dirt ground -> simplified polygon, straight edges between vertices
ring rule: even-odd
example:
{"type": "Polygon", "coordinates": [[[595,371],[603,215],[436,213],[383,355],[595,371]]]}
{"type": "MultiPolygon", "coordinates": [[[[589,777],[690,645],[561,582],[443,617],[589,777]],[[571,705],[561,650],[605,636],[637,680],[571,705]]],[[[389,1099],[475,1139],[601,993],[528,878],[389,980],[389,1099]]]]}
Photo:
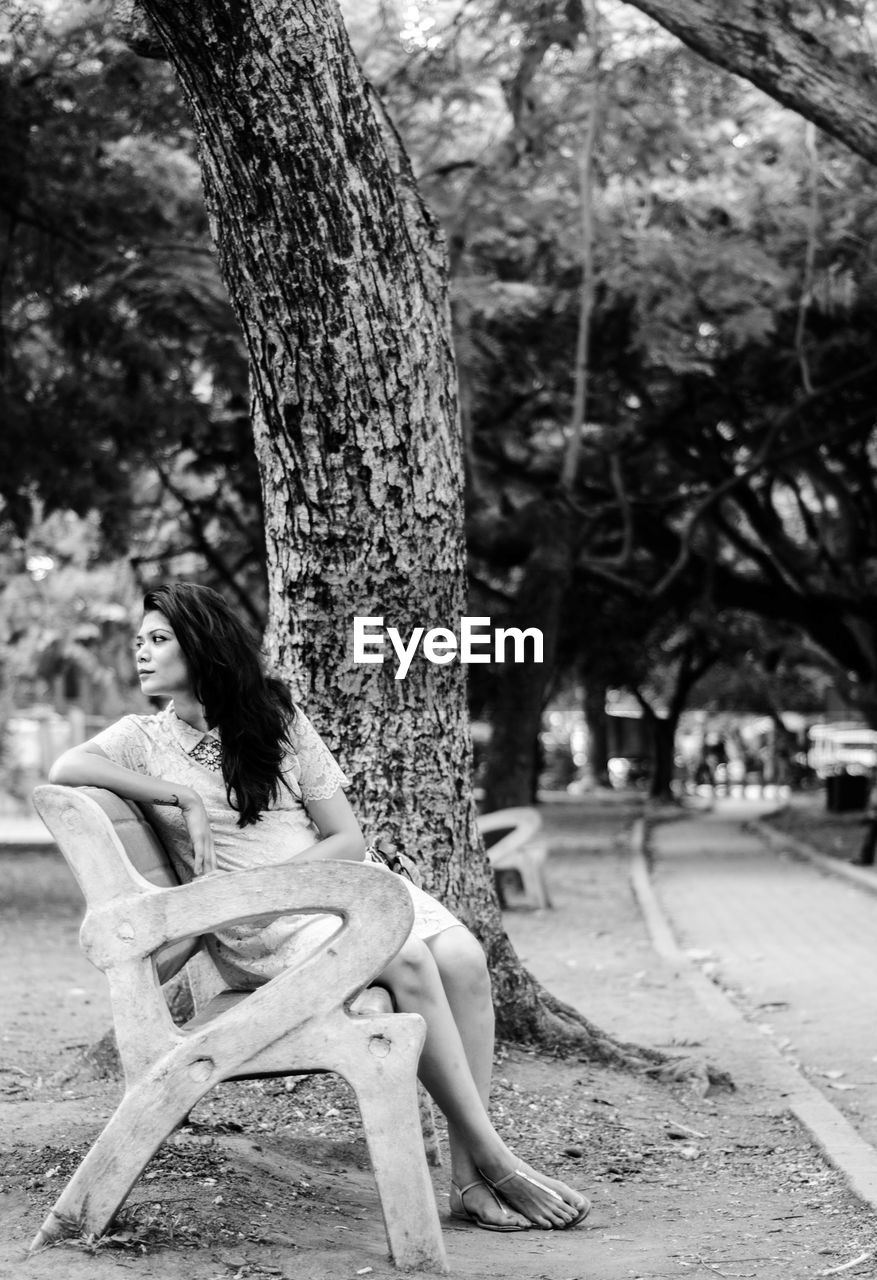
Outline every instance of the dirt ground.
{"type": "MultiPolygon", "coordinates": [[[[549,870],[555,909],[507,916],[508,929],[522,957],[550,989],[620,1036],[710,1060],[732,1072],[737,1088],[706,1093],[576,1061],[560,1061],[501,1045],[497,1057],[494,1111],[498,1126],[522,1153],[587,1191],[595,1205],[587,1222],[575,1232],[497,1236],[447,1219],[446,1169],[434,1171],[452,1273],[477,1279],[513,1276],[528,1280],[667,1280],[671,1277],[757,1277],[768,1280],[877,1275],[877,1221],[849,1193],[728,1037],[692,1005],[688,987],[655,959],[628,886],[624,831],[632,811],[619,803],[551,805],[545,815],[553,841],[549,870]]],[[[347,1087],[330,1077],[314,1078],[289,1090],[283,1082],[226,1084],[198,1105],[190,1124],[160,1151],[138,1184],[108,1239],[65,1243],[27,1258],[25,1249],[57,1194],[115,1104],[118,1083],[66,1076],[109,1021],[103,977],[83,960],[77,946],[78,894],[59,858],[50,853],[0,855],[3,995],[0,1137],[0,1276],[50,1280],[120,1280],[122,1275],[170,1280],[242,1280],[246,1277],[321,1280],[391,1276],[377,1201],[354,1108],[347,1087]]]]}

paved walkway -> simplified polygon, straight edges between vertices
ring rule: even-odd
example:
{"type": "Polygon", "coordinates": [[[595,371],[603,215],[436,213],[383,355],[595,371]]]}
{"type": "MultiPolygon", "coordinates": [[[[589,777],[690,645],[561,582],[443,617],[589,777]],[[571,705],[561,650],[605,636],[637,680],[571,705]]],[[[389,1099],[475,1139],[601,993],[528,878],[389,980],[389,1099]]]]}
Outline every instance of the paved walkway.
{"type": "Polygon", "coordinates": [[[682,949],[727,993],[750,1020],[843,1112],[867,1142],[877,1145],[877,897],[815,865],[773,850],[743,825],[769,808],[757,801],[720,800],[712,812],[654,826],[650,838],[655,892],[682,949]]]}

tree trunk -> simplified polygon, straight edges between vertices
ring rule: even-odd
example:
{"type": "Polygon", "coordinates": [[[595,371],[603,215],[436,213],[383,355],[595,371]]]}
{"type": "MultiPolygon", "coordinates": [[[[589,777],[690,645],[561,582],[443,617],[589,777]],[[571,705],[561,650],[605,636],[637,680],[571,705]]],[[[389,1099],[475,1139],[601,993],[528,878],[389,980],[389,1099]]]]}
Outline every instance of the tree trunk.
{"type": "Polygon", "coordinates": [[[529,806],[536,803],[540,755],[538,744],[544,704],[545,678],[539,668],[528,666],[518,672],[503,672],[490,706],[491,735],[487,749],[484,782],[484,811],[489,812],[516,806],[529,806]]]}
{"type": "Polygon", "coordinates": [[[148,0],[147,9],[167,43],[194,115],[200,142],[205,194],[224,275],[249,349],[254,431],[263,484],[270,597],[269,649],[350,771],[354,795],[369,824],[413,845],[434,888],[464,911],[480,916],[483,876],[470,873],[465,853],[475,844],[463,667],[458,662],[438,667],[416,656],[405,679],[394,679],[396,657],[386,641],[383,665],[354,662],[354,617],[379,617],[406,637],[415,626],[458,628],[465,601],[459,437],[440,233],[416,195],[401,151],[389,150],[335,5],[328,0],[264,0],[242,9],[230,1],[182,9],[166,0],[148,0]]]}
{"type": "Polygon", "coordinates": [[[675,770],[675,742],[678,723],[678,717],[660,717],[647,713],[653,748],[653,768],[650,786],[650,799],[669,800],[673,799],[672,783],[675,770]]]}
{"type": "Polygon", "coordinates": [[[551,680],[564,601],[572,573],[569,520],[562,503],[549,503],[541,516],[536,544],[527,561],[515,604],[515,614],[511,622],[522,629],[536,626],[543,634],[543,663],[503,665],[499,683],[499,691],[491,707],[492,733],[488,749],[484,788],[486,811],[535,803],[538,779],[538,743],[548,687],[551,680]]]}
{"type": "Polygon", "coordinates": [[[803,26],[796,28],[793,17],[782,12],[784,6],[766,5],[757,0],[632,0],[633,4],[706,59],[745,78],[784,105],[804,116],[871,162],[877,161],[877,67],[845,49],[833,48],[803,26]]]}
{"type": "Polygon", "coordinates": [[[230,0],[181,6],[173,0],[144,0],[144,6],[176,67],[198,134],[206,201],[222,270],[250,355],[254,432],[263,485],[269,577],[271,658],[290,680],[351,775],[353,798],[368,830],[393,835],[420,863],[428,886],[471,925],[486,947],[494,978],[500,1035],[569,1046],[610,1062],[653,1061],[662,1055],[619,1045],[541,990],[508,944],[475,820],[464,667],[414,659],[406,679],[395,679],[395,655],[386,644],[384,665],[354,663],[353,617],[381,617],[406,637],[414,626],[458,628],[465,601],[461,458],[441,235],[416,193],[407,160],[389,126],[380,123],[333,0],[256,0],[244,7],[230,0]]]}
{"type": "Polygon", "coordinates": [[[598,787],[607,787],[611,786],[609,772],[609,743],[606,710],[606,685],[602,682],[590,677],[585,675],[584,712],[588,732],[587,771],[591,783],[598,787]]]}

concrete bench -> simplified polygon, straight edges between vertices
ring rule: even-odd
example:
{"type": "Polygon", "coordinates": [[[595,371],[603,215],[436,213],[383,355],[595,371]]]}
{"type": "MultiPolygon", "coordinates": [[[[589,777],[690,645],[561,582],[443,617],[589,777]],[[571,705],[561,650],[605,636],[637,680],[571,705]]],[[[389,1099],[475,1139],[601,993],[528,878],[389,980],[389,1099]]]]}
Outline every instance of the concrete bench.
{"type": "Polygon", "coordinates": [[[137,806],[102,789],[38,786],[33,803],[70,865],[88,905],[79,939],[88,958],[107,973],[116,1037],[126,1082],[122,1101],[51,1210],[30,1248],[37,1248],[69,1232],[103,1233],[155,1151],[209,1089],[225,1080],[334,1070],[349,1081],[357,1098],[384,1219],[391,1260],[400,1268],[448,1269],[421,1133],[415,1075],[426,1027],[418,1015],[375,1011],[374,992],[363,989],[386,965],[409,935],[413,911],[405,886],[376,867],[345,862],[288,863],[205,877],[181,883],[163,846],[137,806]],[[210,957],[209,934],[230,924],[274,913],[330,911],[340,917],[340,930],[304,960],[252,992],[230,991],[210,957]],[[184,1026],[174,1024],[160,985],[186,966],[197,1014],[184,1026]]]}
{"type": "Polygon", "coordinates": [[[503,809],[479,816],[477,822],[483,837],[496,882],[501,905],[506,908],[547,908],[551,906],[544,868],[547,852],[547,844],[541,832],[542,824],[540,815],[535,808],[522,806],[503,809]]]}

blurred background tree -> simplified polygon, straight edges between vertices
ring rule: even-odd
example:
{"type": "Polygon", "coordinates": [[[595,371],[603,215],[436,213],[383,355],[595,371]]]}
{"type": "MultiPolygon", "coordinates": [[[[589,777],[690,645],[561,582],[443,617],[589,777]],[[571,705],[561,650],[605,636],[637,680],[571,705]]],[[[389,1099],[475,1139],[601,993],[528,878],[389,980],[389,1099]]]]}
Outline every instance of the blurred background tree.
{"type": "MultiPolygon", "coordinates": [[[[873,566],[873,239],[869,165],[742,81],[700,60],[626,8],[602,6],[600,30],[570,49],[569,28],[549,24],[544,12],[505,27],[486,19],[476,40],[471,23],[429,24],[409,34],[418,71],[397,72],[406,139],[425,161],[421,180],[451,230],[470,461],[470,544],[475,556],[504,568],[525,621],[543,617],[551,572],[563,574],[569,626],[585,636],[584,609],[605,609],[614,592],[645,600],[652,613],[715,615],[742,608],[805,633],[870,716],[874,673],[873,566]],[[595,41],[599,41],[603,118],[596,144],[593,189],[595,295],[588,358],[589,410],[576,480],[559,499],[573,395],[581,268],[581,196],[575,170],[589,111],[588,85],[595,41]],[[447,122],[472,119],[474,102],[487,103],[493,139],[447,122]],[[565,526],[577,572],[556,551],[565,526]],[[455,94],[460,66],[469,66],[466,96],[455,94]],[[456,73],[442,82],[442,64],[456,73]]],[[[508,666],[500,675],[512,687],[497,707],[493,774],[503,780],[505,802],[534,793],[532,731],[551,688],[552,672],[529,671],[523,678],[544,684],[540,696],[521,702],[522,673],[508,666]]],[[[851,75],[873,76],[874,7],[859,4],[824,12],[817,38],[849,45],[851,75]]],[[[809,18],[795,37],[806,43],[814,31],[809,18]]]]}

